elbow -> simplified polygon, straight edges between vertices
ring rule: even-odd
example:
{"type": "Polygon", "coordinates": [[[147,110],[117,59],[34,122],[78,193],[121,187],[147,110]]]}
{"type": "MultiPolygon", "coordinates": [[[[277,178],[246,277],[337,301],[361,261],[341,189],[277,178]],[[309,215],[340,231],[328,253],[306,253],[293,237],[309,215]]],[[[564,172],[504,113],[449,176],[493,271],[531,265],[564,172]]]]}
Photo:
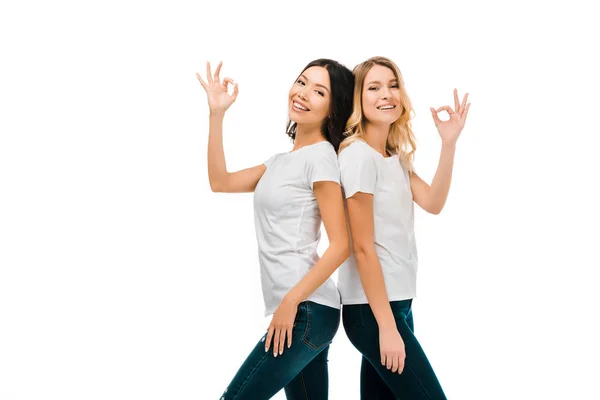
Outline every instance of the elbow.
{"type": "Polygon", "coordinates": [[[217,179],[213,178],[212,180],[209,176],[209,181],[210,187],[212,192],[217,193],[221,193],[226,191],[226,184],[224,179],[217,179]]]}
{"type": "Polygon", "coordinates": [[[223,191],[221,187],[221,186],[216,183],[213,183],[211,180],[210,185],[211,191],[214,193],[218,193],[223,191]]]}
{"type": "Polygon", "coordinates": [[[347,240],[341,248],[340,250],[343,260],[346,260],[351,254],[351,249],[349,240],[347,240]]]}
{"type": "Polygon", "coordinates": [[[442,209],[442,207],[435,207],[437,208],[433,208],[429,210],[429,214],[430,213],[434,215],[439,215],[441,213],[442,209]]]}
{"type": "Polygon", "coordinates": [[[341,262],[340,263],[344,261],[349,257],[351,253],[351,249],[349,239],[345,241],[341,240],[334,242],[330,242],[330,246],[329,248],[337,255],[338,255],[341,260],[341,262]]]}
{"type": "Polygon", "coordinates": [[[444,207],[444,204],[442,203],[437,204],[433,203],[434,204],[431,204],[427,207],[424,209],[429,213],[435,215],[439,215],[444,207]]]}
{"type": "Polygon", "coordinates": [[[354,242],[352,248],[352,252],[353,250],[354,256],[358,259],[364,259],[375,253],[374,243],[358,243],[354,242]]]}

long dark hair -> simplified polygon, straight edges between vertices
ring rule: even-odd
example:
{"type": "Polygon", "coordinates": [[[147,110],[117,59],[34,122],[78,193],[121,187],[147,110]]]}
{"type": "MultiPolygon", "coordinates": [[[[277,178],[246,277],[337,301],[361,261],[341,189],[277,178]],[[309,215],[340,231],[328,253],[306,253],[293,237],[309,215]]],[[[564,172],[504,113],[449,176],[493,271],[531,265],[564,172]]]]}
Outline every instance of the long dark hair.
{"type": "MultiPolygon", "coordinates": [[[[316,66],[325,68],[329,74],[331,90],[331,95],[330,112],[327,118],[323,121],[322,131],[327,141],[329,141],[337,152],[341,141],[345,138],[344,134],[346,123],[352,112],[352,104],[354,85],[354,77],[352,73],[348,68],[336,61],[329,59],[318,59],[311,62],[303,69],[302,73],[311,67],[316,66]]],[[[295,141],[296,131],[296,123],[290,120],[287,125],[286,132],[291,139],[295,141]]]]}

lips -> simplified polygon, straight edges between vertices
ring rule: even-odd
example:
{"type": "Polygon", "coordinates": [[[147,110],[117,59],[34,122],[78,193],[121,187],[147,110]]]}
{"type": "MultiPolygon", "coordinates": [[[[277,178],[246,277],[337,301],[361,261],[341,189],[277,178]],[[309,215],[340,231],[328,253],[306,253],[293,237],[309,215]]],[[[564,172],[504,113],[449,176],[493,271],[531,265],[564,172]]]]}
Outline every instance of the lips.
{"type": "Polygon", "coordinates": [[[310,111],[310,109],[303,103],[297,100],[293,100],[293,108],[298,111],[310,111]]]}
{"type": "Polygon", "coordinates": [[[384,111],[388,111],[392,110],[396,108],[396,105],[388,104],[385,104],[375,107],[379,110],[384,111]]]}

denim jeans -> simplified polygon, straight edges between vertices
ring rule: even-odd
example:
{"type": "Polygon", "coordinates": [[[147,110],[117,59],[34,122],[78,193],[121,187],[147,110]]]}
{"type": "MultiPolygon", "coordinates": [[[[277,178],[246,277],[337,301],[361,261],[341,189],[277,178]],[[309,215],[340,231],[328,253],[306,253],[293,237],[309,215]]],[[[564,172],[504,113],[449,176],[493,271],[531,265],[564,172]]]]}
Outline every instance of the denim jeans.
{"type": "Polygon", "coordinates": [[[345,305],[342,312],[344,328],[350,341],[363,355],[361,369],[361,399],[366,400],[409,399],[413,400],[424,399],[447,399],[437,378],[424,352],[414,334],[413,320],[411,306],[413,299],[389,302],[391,307],[398,330],[404,342],[406,355],[404,369],[401,374],[393,373],[381,364],[378,325],[369,304],[345,305]]]}
{"type": "Polygon", "coordinates": [[[319,400],[328,398],[328,380],[327,357],[329,346],[338,329],[340,321],[340,313],[338,309],[307,301],[299,304],[292,334],[292,344],[289,349],[286,344],[283,354],[273,357],[273,346],[271,345],[269,352],[265,352],[265,344],[266,334],[261,338],[240,368],[220,399],[225,400],[256,400],[269,399],[283,388],[286,394],[287,399],[319,400]]]}

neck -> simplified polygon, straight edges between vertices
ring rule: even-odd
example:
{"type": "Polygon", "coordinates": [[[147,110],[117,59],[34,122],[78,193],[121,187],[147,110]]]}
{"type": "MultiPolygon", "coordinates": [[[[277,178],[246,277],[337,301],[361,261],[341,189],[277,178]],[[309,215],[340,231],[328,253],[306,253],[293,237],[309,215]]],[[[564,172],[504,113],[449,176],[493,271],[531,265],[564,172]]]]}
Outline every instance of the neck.
{"type": "Polygon", "coordinates": [[[296,125],[296,132],[293,149],[292,151],[298,150],[299,148],[317,143],[323,141],[325,139],[321,131],[321,125],[306,126],[308,125],[296,125]]]}
{"type": "Polygon", "coordinates": [[[368,144],[374,149],[380,153],[385,157],[389,156],[387,155],[386,148],[387,138],[389,133],[390,125],[388,124],[372,124],[367,122],[365,128],[365,139],[368,144]]]}

